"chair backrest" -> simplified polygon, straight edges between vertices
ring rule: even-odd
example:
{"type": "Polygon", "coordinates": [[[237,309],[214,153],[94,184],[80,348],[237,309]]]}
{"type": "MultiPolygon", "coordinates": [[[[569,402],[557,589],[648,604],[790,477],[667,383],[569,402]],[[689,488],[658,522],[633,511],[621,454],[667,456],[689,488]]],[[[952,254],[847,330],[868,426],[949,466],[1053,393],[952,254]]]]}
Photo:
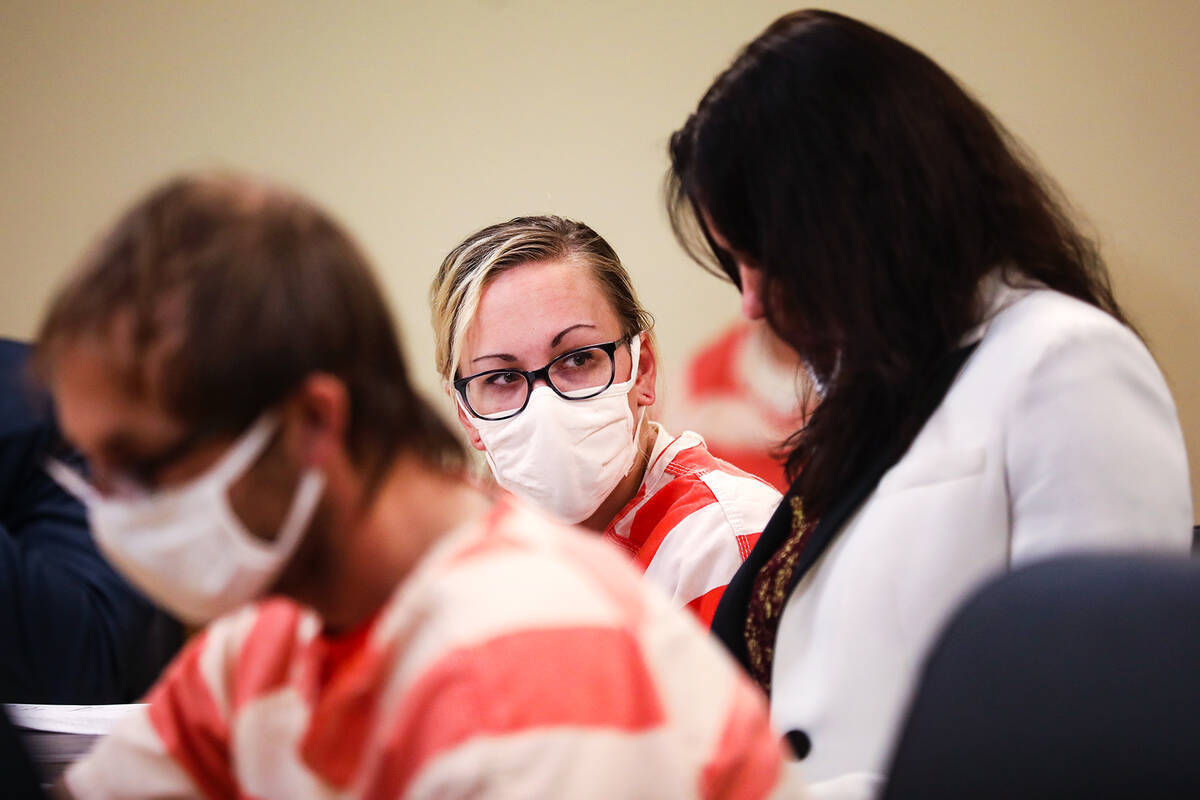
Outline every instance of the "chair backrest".
{"type": "Polygon", "coordinates": [[[1200,636],[1200,565],[1193,559],[1080,556],[1044,562],[1016,571],[981,589],[954,617],[929,657],[893,757],[883,800],[1050,800],[1079,797],[1100,800],[1200,797],[1200,762],[1195,753],[1200,738],[1200,636]]]}
{"type": "Polygon", "coordinates": [[[16,729],[11,722],[4,707],[0,703],[0,796],[22,800],[42,800],[45,796],[37,773],[16,729]]]}

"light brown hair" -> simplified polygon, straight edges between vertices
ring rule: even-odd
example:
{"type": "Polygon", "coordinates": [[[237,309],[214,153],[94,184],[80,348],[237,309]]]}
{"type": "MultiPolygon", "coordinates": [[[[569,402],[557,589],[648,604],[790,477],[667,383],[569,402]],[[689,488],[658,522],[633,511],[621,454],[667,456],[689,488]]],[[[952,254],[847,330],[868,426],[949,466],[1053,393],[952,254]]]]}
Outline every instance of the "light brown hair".
{"type": "Polygon", "coordinates": [[[143,392],[150,389],[145,356],[153,348],[170,345],[152,379],[166,411],[197,431],[226,434],[241,432],[261,412],[283,401],[307,376],[318,371],[335,375],[345,382],[351,403],[347,445],[353,459],[367,471],[368,485],[374,485],[399,451],[411,452],[434,464],[450,467],[465,462],[461,443],[409,383],[392,317],[365,258],[345,231],[318,207],[292,192],[240,176],[203,174],[178,177],[153,190],[122,216],[54,298],[37,334],[37,367],[42,376],[52,373],[55,356],[62,346],[89,334],[108,342],[117,318],[129,321],[128,379],[143,392]]]}

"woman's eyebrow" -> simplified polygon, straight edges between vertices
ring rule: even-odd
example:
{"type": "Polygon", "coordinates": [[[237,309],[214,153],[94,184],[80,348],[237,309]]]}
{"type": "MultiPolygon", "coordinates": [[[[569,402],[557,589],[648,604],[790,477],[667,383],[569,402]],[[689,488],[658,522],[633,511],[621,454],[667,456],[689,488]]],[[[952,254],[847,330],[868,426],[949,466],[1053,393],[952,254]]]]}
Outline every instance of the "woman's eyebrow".
{"type": "Polygon", "coordinates": [[[551,347],[557,347],[563,338],[572,331],[582,328],[596,329],[596,326],[588,323],[578,323],[567,328],[559,332],[551,341],[551,347]]]}
{"type": "Polygon", "coordinates": [[[493,359],[498,359],[507,362],[512,363],[517,361],[517,359],[514,355],[503,353],[498,354],[490,354],[474,358],[471,363],[473,364],[482,360],[493,359]]]}
{"type": "MultiPolygon", "coordinates": [[[[578,329],[596,329],[595,325],[588,323],[577,323],[566,328],[561,331],[551,340],[550,347],[553,348],[557,347],[565,336],[569,333],[578,329]]],[[[498,353],[496,354],[488,354],[474,358],[470,361],[473,364],[483,360],[492,359],[497,359],[506,362],[513,363],[519,360],[515,356],[507,353],[498,353]]]]}

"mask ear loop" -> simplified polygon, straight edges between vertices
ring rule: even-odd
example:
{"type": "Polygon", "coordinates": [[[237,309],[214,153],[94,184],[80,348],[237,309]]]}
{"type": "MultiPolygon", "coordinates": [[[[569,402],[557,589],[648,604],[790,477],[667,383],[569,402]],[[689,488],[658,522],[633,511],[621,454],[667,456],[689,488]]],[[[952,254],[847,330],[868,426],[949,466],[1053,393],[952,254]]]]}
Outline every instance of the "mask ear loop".
{"type": "MultiPolygon", "coordinates": [[[[262,453],[281,424],[278,415],[273,412],[264,412],[220,463],[209,473],[214,479],[219,477],[226,487],[244,474],[262,453]]],[[[324,490],[325,476],[318,470],[310,468],[302,474],[294,498],[276,537],[269,545],[269,549],[276,551],[290,550],[306,527],[324,490]]]]}
{"type": "MultiPolygon", "coordinates": [[[[630,340],[631,362],[631,374],[628,382],[631,390],[638,377],[637,373],[640,361],[640,342],[644,331],[640,331],[630,340]]],[[[641,429],[647,415],[649,406],[640,406],[638,417],[634,432],[633,440],[640,456],[641,445],[640,440],[641,429]]],[[[638,461],[636,457],[625,474],[628,475],[638,461]]]]}
{"type": "MultiPolygon", "coordinates": [[[[272,576],[272,580],[286,565],[286,555],[291,553],[308,527],[325,487],[325,475],[319,470],[309,467],[300,477],[292,502],[273,540],[264,542],[252,536],[230,504],[227,496],[224,501],[228,513],[236,523],[240,541],[251,546],[250,550],[259,553],[285,554],[285,561],[280,563],[272,576]]],[[[265,447],[278,425],[279,419],[273,414],[264,414],[227,458],[227,462],[219,465],[219,474],[224,474],[226,484],[236,480],[253,462],[265,447]]]]}
{"type": "Polygon", "coordinates": [[[630,377],[626,380],[618,382],[614,381],[602,394],[606,396],[611,393],[628,393],[632,388],[637,379],[637,373],[640,362],[640,342],[642,331],[632,337],[629,341],[629,346],[631,357],[631,372],[630,377]]]}
{"type": "Polygon", "coordinates": [[[47,457],[43,464],[43,468],[64,490],[86,504],[94,502],[100,499],[99,492],[75,469],[54,457],[47,457]]]}
{"type": "Polygon", "coordinates": [[[208,479],[221,479],[221,483],[231,483],[243,475],[263,452],[279,426],[279,417],[273,412],[268,411],[262,414],[233,446],[229,452],[202,477],[208,479]]]}
{"type": "Polygon", "coordinates": [[[457,391],[453,391],[453,397],[458,408],[471,419],[474,421],[480,419],[474,415],[461,396],[457,391]]]}
{"type": "Polygon", "coordinates": [[[638,375],[637,375],[640,364],[640,358],[641,338],[644,332],[640,331],[632,337],[629,344],[631,356],[631,369],[630,382],[636,382],[638,375]]]}
{"type": "MultiPolygon", "coordinates": [[[[287,553],[295,549],[295,545],[308,527],[325,487],[325,475],[318,470],[310,468],[302,475],[295,497],[274,541],[270,544],[272,551],[287,553]]],[[[279,570],[283,568],[286,564],[280,563],[279,570]]]]}
{"type": "Polygon", "coordinates": [[[633,437],[634,446],[638,453],[638,457],[635,457],[629,468],[626,470],[625,475],[629,474],[637,464],[638,458],[642,455],[641,451],[640,434],[644,420],[645,422],[647,407],[643,406],[640,410],[633,437]]]}

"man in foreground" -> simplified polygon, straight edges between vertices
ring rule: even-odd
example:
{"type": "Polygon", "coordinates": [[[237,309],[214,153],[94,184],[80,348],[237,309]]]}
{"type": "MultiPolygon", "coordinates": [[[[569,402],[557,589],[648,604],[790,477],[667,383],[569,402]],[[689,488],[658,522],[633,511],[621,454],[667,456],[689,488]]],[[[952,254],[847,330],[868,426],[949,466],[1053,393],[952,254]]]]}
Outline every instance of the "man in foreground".
{"type": "Polygon", "coordinates": [[[61,467],[53,471],[87,501],[98,543],[111,560],[152,598],[194,624],[220,617],[189,645],[150,694],[148,709],[121,726],[66,775],[66,790],[78,797],[225,796],[502,797],[783,797],[781,751],[759,695],[693,623],[647,589],[617,553],[465,480],[462,446],[409,384],[392,322],[363,257],[336,224],[304,199],[236,176],[175,179],[146,197],[117,223],[53,302],[39,336],[40,367],[55,395],[64,432],[93,464],[91,483],[61,467]]]}

